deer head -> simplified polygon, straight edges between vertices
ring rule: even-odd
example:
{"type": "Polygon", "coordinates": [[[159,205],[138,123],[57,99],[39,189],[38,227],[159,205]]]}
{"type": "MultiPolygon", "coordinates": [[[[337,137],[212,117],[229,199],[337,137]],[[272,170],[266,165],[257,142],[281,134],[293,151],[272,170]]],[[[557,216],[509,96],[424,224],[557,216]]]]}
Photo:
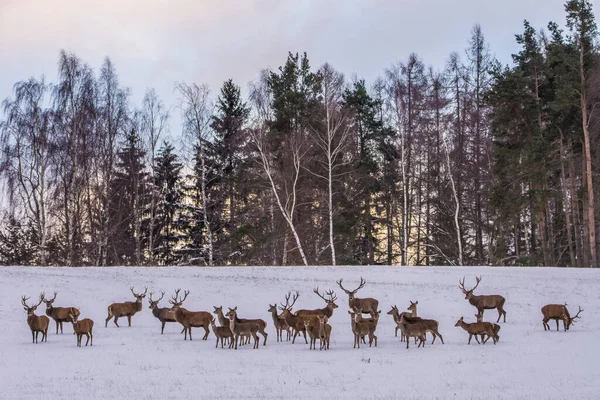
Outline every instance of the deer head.
{"type": "Polygon", "coordinates": [[[319,292],[319,288],[318,287],[312,291],[316,294],[326,302],[328,307],[333,308],[331,309],[338,308],[338,305],[334,301],[338,298],[337,297],[333,291],[334,290],[330,290],[324,293],[328,296],[327,298],[320,294],[319,292]]]}
{"type": "Polygon", "coordinates": [[[158,307],[158,303],[161,301],[164,296],[165,292],[163,291],[161,292],[161,296],[159,299],[155,300],[154,301],[152,297],[154,293],[152,292],[149,293],[149,307],[150,309],[154,309],[158,307]]]}
{"type": "Polygon", "coordinates": [[[568,324],[566,329],[568,330],[571,325],[576,321],[574,320],[582,318],[578,315],[583,311],[584,311],[579,305],[578,307],[579,309],[577,313],[574,317],[570,318],[569,319],[568,324]]]}
{"type": "Polygon", "coordinates": [[[227,314],[224,315],[231,320],[233,320],[236,318],[237,314],[237,306],[236,306],[233,308],[228,307],[229,310],[227,314]]]}
{"type": "Polygon", "coordinates": [[[387,313],[389,315],[394,315],[399,314],[399,311],[396,305],[395,305],[391,306],[390,312],[389,310],[387,313]]]}
{"type": "Polygon", "coordinates": [[[472,289],[468,290],[467,291],[464,285],[465,280],[464,276],[461,282],[459,279],[459,287],[465,295],[465,299],[469,300],[472,296],[474,291],[478,286],[482,278],[483,277],[476,277],[476,284],[472,289]]]}
{"type": "Polygon", "coordinates": [[[339,285],[339,286],[349,297],[349,301],[355,300],[354,299],[357,292],[357,291],[364,287],[366,283],[366,282],[361,276],[359,286],[355,289],[351,291],[347,290],[342,285],[343,278],[338,281],[335,282],[339,285]]]}
{"type": "Polygon", "coordinates": [[[145,292],[141,294],[137,294],[134,292],[134,288],[133,286],[129,288],[136,299],[136,302],[141,303],[143,298],[145,298],[147,291],[148,290],[146,286],[145,288],[145,292]]]}
{"type": "Polygon", "coordinates": [[[275,301],[275,304],[271,305],[269,302],[269,307],[268,312],[274,313],[273,312],[277,313],[277,304],[275,301]]]}
{"type": "Polygon", "coordinates": [[[25,296],[22,296],[22,304],[27,312],[28,317],[29,316],[33,315],[38,306],[42,303],[43,299],[43,295],[41,293],[40,297],[40,301],[36,305],[32,306],[27,305],[26,301],[30,299],[29,298],[25,296]]]}
{"type": "Polygon", "coordinates": [[[47,309],[49,309],[53,308],[53,302],[55,301],[57,294],[57,292],[54,292],[54,297],[51,299],[47,299],[45,298],[45,294],[46,293],[42,292],[41,297],[42,301],[46,304],[47,309]]]}
{"type": "Polygon", "coordinates": [[[181,289],[177,289],[176,291],[175,289],[175,294],[169,301],[170,304],[172,304],[172,308],[177,308],[181,307],[181,306],[189,294],[189,291],[184,291],[184,297],[182,298],[179,297],[179,293],[181,289]]]}

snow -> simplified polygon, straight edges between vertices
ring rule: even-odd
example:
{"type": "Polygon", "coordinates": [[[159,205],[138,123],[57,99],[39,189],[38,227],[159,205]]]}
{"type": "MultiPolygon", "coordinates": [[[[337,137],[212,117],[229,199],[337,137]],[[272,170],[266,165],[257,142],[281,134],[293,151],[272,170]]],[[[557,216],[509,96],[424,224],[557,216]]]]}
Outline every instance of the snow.
{"type": "MultiPolygon", "coordinates": [[[[193,267],[155,268],[54,268],[8,267],[0,270],[0,399],[59,398],[121,399],[210,398],[221,399],[244,398],[362,398],[385,399],[412,398],[505,399],[591,399],[600,397],[599,339],[600,271],[581,269],[530,268],[368,267],[267,267],[217,268],[193,267]],[[145,298],[143,310],[132,318],[132,327],[127,327],[126,317],[119,320],[121,328],[103,325],[111,302],[134,301],[128,287],[168,292],[159,306],[167,306],[166,300],[177,287],[191,291],[184,305],[189,310],[213,311],[213,306],[238,307],[240,318],[265,318],[269,335],[267,345],[253,351],[251,345],[235,350],[216,348],[212,331],[207,342],[201,340],[203,330],[194,329],[194,341],[184,341],[179,324],[168,323],[162,336],[159,321],[154,318],[145,298]],[[330,351],[309,350],[303,339],[278,344],[267,304],[282,301],[289,290],[301,291],[295,309],[324,307],[324,302],[311,291],[317,286],[322,290],[335,289],[339,305],[330,321],[333,328],[330,351]],[[65,324],[65,334],[56,336],[54,320],[50,324],[47,343],[32,344],[25,312],[20,303],[21,295],[31,296],[30,302],[42,292],[59,292],[54,306],[78,306],[82,317],[94,319],[94,346],[77,348],[71,325],[65,324]],[[506,298],[507,322],[502,325],[499,344],[467,345],[467,332],[453,326],[461,316],[473,323],[475,311],[458,288],[458,279],[466,276],[466,287],[473,286],[478,275],[484,276],[475,294],[503,294],[506,298]],[[377,332],[379,347],[353,349],[347,297],[334,282],[343,277],[345,287],[357,286],[361,275],[368,281],[357,297],[377,297],[382,313],[377,332]],[[412,345],[408,351],[394,334],[395,323],[387,312],[394,303],[403,311],[411,301],[419,300],[418,315],[438,320],[446,344],[428,342],[424,349],[412,345]],[[567,332],[543,332],[541,307],[547,303],[566,303],[573,314],[581,304],[583,317],[567,332]]],[[[496,322],[497,311],[488,309],[484,320],[496,322]]],[[[36,314],[44,314],[43,303],[36,314]]]]}

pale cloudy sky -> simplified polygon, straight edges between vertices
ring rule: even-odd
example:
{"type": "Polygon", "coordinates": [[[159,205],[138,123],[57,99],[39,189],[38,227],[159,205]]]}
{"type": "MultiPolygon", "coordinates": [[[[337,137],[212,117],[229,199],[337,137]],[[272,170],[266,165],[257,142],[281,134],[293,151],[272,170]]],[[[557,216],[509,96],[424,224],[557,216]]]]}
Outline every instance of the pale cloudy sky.
{"type": "MultiPolygon", "coordinates": [[[[121,82],[132,89],[134,106],[139,104],[146,88],[154,87],[168,106],[176,103],[172,85],[177,81],[207,83],[216,95],[223,80],[231,78],[245,90],[262,68],[283,65],[288,51],[306,51],[313,66],[328,62],[350,77],[354,73],[370,83],[393,63],[406,60],[411,52],[417,52],[428,66],[442,69],[451,51],[458,51],[463,55],[474,23],[480,23],[492,50],[503,63],[510,62],[510,53],[517,50],[513,35],[522,31],[522,21],[527,18],[536,28],[543,28],[551,20],[564,24],[564,0],[192,0],[0,0],[0,99],[10,96],[15,81],[44,74],[49,81],[56,81],[58,52],[63,49],[76,53],[97,71],[105,56],[109,56],[117,68],[121,82]]],[[[599,16],[600,11],[595,4],[595,13],[599,16]]]]}

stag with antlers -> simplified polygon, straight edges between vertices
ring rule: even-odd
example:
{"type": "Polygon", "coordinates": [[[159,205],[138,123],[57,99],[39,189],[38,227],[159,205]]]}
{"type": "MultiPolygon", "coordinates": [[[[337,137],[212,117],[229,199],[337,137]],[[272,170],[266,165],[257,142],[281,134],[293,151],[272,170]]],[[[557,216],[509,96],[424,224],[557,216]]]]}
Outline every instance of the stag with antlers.
{"type": "Polygon", "coordinates": [[[478,312],[483,319],[483,312],[487,309],[497,309],[499,314],[496,322],[498,323],[503,315],[504,321],[506,323],[506,313],[503,307],[506,300],[502,295],[481,295],[477,296],[473,294],[474,290],[478,287],[482,277],[476,277],[476,284],[471,290],[466,290],[464,284],[465,278],[459,281],[459,287],[465,295],[465,299],[467,299],[470,304],[477,308],[478,312]]]}
{"type": "Polygon", "coordinates": [[[42,302],[43,297],[44,296],[40,295],[40,300],[37,305],[32,306],[28,306],[26,301],[30,299],[22,295],[22,304],[27,312],[27,322],[31,330],[32,334],[32,343],[38,343],[38,336],[41,331],[42,335],[42,342],[47,341],[47,334],[49,323],[49,319],[46,315],[36,316],[35,311],[42,302]]]}
{"type": "Polygon", "coordinates": [[[214,318],[210,312],[203,311],[195,312],[188,311],[181,306],[188,296],[190,292],[186,290],[183,298],[179,298],[180,289],[177,289],[174,296],[169,301],[173,306],[175,320],[183,326],[184,340],[187,340],[187,336],[189,331],[190,340],[192,340],[192,327],[201,327],[205,329],[205,334],[201,340],[207,340],[210,332],[209,327],[214,318]]]}
{"type": "MultiPolygon", "coordinates": [[[[308,344],[306,333],[306,329],[304,325],[304,321],[302,317],[292,314],[291,310],[297,300],[299,296],[299,292],[297,290],[293,296],[292,296],[290,291],[285,297],[286,301],[285,305],[281,302],[279,307],[282,312],[281,315],[289,326],[294,330],[294,334],[292,340],[292,344],[294,344],[296,338],[301,331],[305,339],[306,344],[308,344]],[[290,305],[289,302],[291,295],[292,297],[292,302],[290,305]]],[[[310,315],[308,318],[312,318],[310,315]]]]}
{"type": "Polygon", "coordinates": [[[351,291],[346,289],[342,285],[342,279],[336,282],[339,286],[349,297],[349,306],[351,310],[361,310],[362,313],[369,314],[377,313],[378,309],[378,300],[371,298],[356,298],[355,296],[358,290],[359,290],[365,286],[366,282],[361,276],[359,286],[355,289],[351,291]]]}
{"type": "Polygon", "coordinates": [[[131,327],[131,317],[138,312],[142,310],[142,299],[145,298],[147,291],[147,286],[143,294],[135,294],[133,285],[130,289],[136,300],[135,302],[114,303],[108,306],[108,315],[105,321],[105,327],[107,327],[108,321],[114,316],[114,324],[119,328],[118,321],[118,317],[127,317],[128,321],[128,326],[131,327]]]}
{"type": "Polygon", "coordinates": [[[63,322],[71,322],[69,315],[72,314],[75,318],[79,317],[80,313],[79,309],[72,307],[54,307],[53,304],[57,296],[57,292],[54,292],[54,297],[51,299],[45,299],[45,293],[41,294],[42,301],[46,304],[46,315],[56,321],[56,334],[58,334],[59,326],[60,326],[61,335],[63,332],[63,322]]]}
{"type": "Polygon", "coordinates": [[[337,298],[336,294],[331,290],[327,291],[323,295],[319,293],[319,289],[318,287],[312,291],[326,302],[326,307],[321,309],[315,309],[311,310],[305,309],[299,310],[294,313],[296,316],[303,317],[310,315],[320,316],[326,316],[327,318],[331,318],[334,309],[339,307],[335,302],[337,298]]]}
{"type": "MultiPolygon", "coordinates": [[[[174,310],[168,307],[160,308],[158,307],[158,303],[163,299],[165,292],[163,291],[160,298],[155,300],[153,298],[154,293],[152,292],[149,293],[149,308],[151,309],[154,316],[156,318],[161,322],[161,334],[163,334],[165,326],[167,322],[176,322],[175,317],[174,310]]],[[[181,333],[184,333],[183,329],[181,333]]]]}
{"type": "Polygon", "coordinates": [[[583,311],[580,306],[577,314],[573,317],[571,317],[565,303],[564,305],[556,304],[549,304],[544,306],[541,310],[543,317],[543,322],[544,330],[551,330],[548,322],[552,319],[556,321],[556,326],[558,332],[559,329],[559,320],[562,320],[564,325],[564,331],[568,331],[570,327],[575,321],[575,319],[582,318],[578,315],[583,311]]]}

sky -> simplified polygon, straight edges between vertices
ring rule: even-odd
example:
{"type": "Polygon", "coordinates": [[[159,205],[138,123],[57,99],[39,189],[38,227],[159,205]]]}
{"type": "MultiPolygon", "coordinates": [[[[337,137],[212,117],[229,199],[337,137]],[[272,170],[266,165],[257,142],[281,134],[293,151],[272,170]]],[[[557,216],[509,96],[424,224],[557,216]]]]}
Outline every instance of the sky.
{"type": "MultiPolygon", "coordinates": [[[[565,25],[564,0],[253,0],[0,0],[0,100],[11,95],[13,84],[20,80],[43,75],[51,82],[57,81],[57,62],[60,49],[75,53],[97,71],[106,56],[110,57],[117,70],[121,83],[132,90],[131,106],[139,106],[145,91],[153,87],[168,107],[176,104],[175,82],[207,83],[216,97],[223,81],[231,78],[246,92],[250,82],[258,78],[260,70],[269,67],[274,69],[285,63],[288,52],[307,52],[314,69],[327,62],[350,78],[355,74],[369,84],[395,63],[407,60],[410,53],[417,52],[427,66],[442,69],[450,53],[457,50],[463,56],[474,24],[479,23],[491,50],[502,63],[510,63],[510,54],[518,51],[513,35],[522,32],[523,20],[527,19],[535,28],[544,28],[550,20],[565,25]]],[[[178,131],[178,111],[174,109],[173,130],[178,131]]],[[[600,15],[599,5],[594,5],[595,14],[600,15]]]]}

